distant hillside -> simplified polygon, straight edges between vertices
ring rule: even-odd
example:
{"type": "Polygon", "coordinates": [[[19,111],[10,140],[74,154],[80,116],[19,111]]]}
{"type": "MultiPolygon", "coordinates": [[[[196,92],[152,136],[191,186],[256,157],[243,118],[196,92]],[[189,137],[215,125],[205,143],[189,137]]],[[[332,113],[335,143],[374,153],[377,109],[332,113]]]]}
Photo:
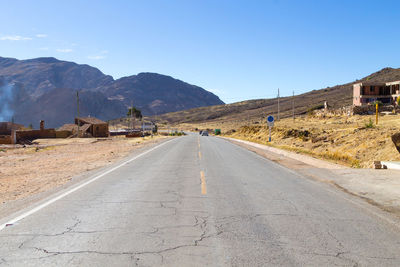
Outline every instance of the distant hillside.
{"type": "Polygon", "coordinates": [[[172,111],[190,109],[190,108],[222,104],[224,103],[215,95],[197,86],[189,84],[171,77],[154,73],[140,73],[140,74],[122,78],[117,80],[106,88],[104,92],[108,97],[120,100],[127,106],[131,105],[132,99],[134,105],[139,107],[144,115],[153,114],[160,114],[172,111]]]}
{"type": "MultiPolygon", "coordinates": [[[[77,114],[77,108],[76,93],[73,89],[67,88],[58,88],[48,92],[31,102],[20,104],[16,109],[14,116],[18,122],[26,118],[26,122],[30,121],[36,123],[43,119],[45,120],[46,127],[57,127],[67,123],[72,123],[74,118],[77,114]]],[[[102,93],[93,91],[82,91],[79,96],[80,100],[80,115],[85,116],[90,115],[94,117],[105,119],[110,118],[116,118],[121,116],[121,114],[126,114],[126,109],[120,101],[110,100],[102,93]]]]}
{"type": "Polygon", "coordinates": [[[76,103],[75,94],[79,89],[81,97],[81,116],[91,115],[106,120],[125,116],[128,107],[133,102],[134,106],[142,110],[143,115],[152,115],[204,106],[224,104],[216,95],[204,89],[164,75],[153,73],[143,73],[115,80],[110,76],[93,67],[60,60],[53,58],[40,58],[24,60],[0,57],[0,105],[8,104],[7,114],[0,114],[0,118],[9,117],[10,109],[15,122],[27,125],[32,124],[37,128],[39,120],[44,119],[48,127],[57,127],[65,123],[72,122],[76,112],[76,103]],[[10,86],[12,87],[11,98],[5,94],[10,86]]]}
{"type": "MultiPolygon", "coordinates": [[[[245,101],[229,104],[198,108],[176,112],[164,114],[160,116],[153,117],[152,119],[172,124],[187,123],[220,122],[230,122],[235,121],[244,123],[248,120],[259,121],[267,116],[272,114],[276,116],[277,112],[277,98],[272,99],[262,99],[245,101]]],[[[324,103],[325,100],[328,101],[328,105],[333,108],[337,108],[352,105],[353,90],[351,86],[355,83],[364,81],[375,82],[387,82],[400,80],[400,69],[389,68],[385,68],[360,80],[341,85],[311,91],[294,97],[295,115],[306,114],[308,109],[324,103]]],[[[282,118],[292,116],[292,97],[284,97],[280,99],[280,114],[282,118]]]]}
{"type": "Polygon", "coordinates": [[[39,58],[24,60],[19,60],[12,58],[4,58],[0,57],[0,75],[7,79],[10,82],[18,82],[23,84],[25,90],[34,100],[45,93],[57,88],[72,88],[76,90],[82,90],[86,89],[95,90],[104,86],[110,85],[114,80],[111,76],[105,75],[98,69],[87,65],[80,65],[72,62],[62,61],[52,58],[39,58]]]}

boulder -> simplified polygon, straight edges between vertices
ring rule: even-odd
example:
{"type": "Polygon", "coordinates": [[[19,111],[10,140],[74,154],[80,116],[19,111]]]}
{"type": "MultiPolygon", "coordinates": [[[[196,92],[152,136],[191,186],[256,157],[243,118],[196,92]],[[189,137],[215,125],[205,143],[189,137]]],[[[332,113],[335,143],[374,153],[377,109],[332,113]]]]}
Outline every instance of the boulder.
{"type": "Polygon", "coordinates": [[[392,136],[391,138],[395,146],[399,153],[400,153],[400,132],[398,133],[397,133],[393,135],[392,136]]]}

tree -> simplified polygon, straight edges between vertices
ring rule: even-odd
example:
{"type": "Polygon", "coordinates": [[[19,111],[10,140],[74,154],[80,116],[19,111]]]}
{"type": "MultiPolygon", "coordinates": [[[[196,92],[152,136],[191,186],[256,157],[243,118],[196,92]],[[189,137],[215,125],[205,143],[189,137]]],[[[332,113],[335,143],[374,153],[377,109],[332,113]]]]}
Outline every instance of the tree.
{"type": "Polygon", "coordinates": [[[142,119],[142,117],[141,110],[138,109],[134,107],[130,108],[129,108],[127,113],[127,117],[132,117],[132,113],[134,117],[137,118],[142,119]]]}
{"type": "Polygon", "coordinates": [[[378,105],[378,107],[382,107],[383,105],[383,103],[381,101],[377,100],[371,104],[374,106],[376,106],[377,103],[378,105]]]}

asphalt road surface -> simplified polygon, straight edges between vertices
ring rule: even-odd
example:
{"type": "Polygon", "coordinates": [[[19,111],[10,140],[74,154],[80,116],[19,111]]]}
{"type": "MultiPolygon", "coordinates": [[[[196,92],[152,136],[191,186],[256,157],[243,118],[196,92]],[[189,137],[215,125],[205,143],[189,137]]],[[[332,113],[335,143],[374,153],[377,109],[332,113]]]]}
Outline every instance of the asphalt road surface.
{"type": "Polygon", "coordinates": [[[378,209],[328,185],[308,179],[230,142],[216,137],[207,137],[191,134],[161,144],[121,165],[106,169],[101,175],[73,190],[55,196],[42,206],[28,209],[9,225],[0,230],[0,265],[11,266],[253,266],[400,266],[400,230],[395,223],[379,213],[378,209]]]}

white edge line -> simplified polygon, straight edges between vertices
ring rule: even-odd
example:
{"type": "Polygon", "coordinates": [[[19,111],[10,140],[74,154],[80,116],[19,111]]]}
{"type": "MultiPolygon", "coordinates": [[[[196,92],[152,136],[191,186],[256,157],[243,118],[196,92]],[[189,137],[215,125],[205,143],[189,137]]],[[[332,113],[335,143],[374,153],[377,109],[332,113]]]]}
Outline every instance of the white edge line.
{"type": "MultiPolygon", "coordinates": [[[[398,229],[400,228],[400,226],[398,223],[397,218],[388,212],[385,211],[376,206],[372,205],[356,196],[350,194],[342,191],[339,189],[332,189],[332,185],[325,183],[322,181],[313,180],[312,178],[308,178],[304,175],[293,170],[258,154],[254,152],[254,155],[262,159],[267,161],[273,165],[274,165],[297,176],[302,180],[322,188],[322,189],[331,193],[335,195],[343,200],[350,202],[354,205],[375,216],[398,229]],[[326,184],[328,186],[322,186],[326,184]]],[[[237,146],[242,148],[250,152],[250,150],[244,147],[237,145],[237,146]]],[[[229,140],[224,139],[228,142],[229,140]]]]}
{"type": "Polygon", "coordinates": [[[108,174],[121,167],[135,160],[156,149],[176,139],[172,139],[156,146],[130,159],[124,162],[93,178],[71,189],[56,197],[51,199],[40,205],[20,215],[1,225],[0,226],[0,231],[4,229],[7,225],[11,225],[31,215],[53,203],[80,189],[89,184],[108,174]]]}

